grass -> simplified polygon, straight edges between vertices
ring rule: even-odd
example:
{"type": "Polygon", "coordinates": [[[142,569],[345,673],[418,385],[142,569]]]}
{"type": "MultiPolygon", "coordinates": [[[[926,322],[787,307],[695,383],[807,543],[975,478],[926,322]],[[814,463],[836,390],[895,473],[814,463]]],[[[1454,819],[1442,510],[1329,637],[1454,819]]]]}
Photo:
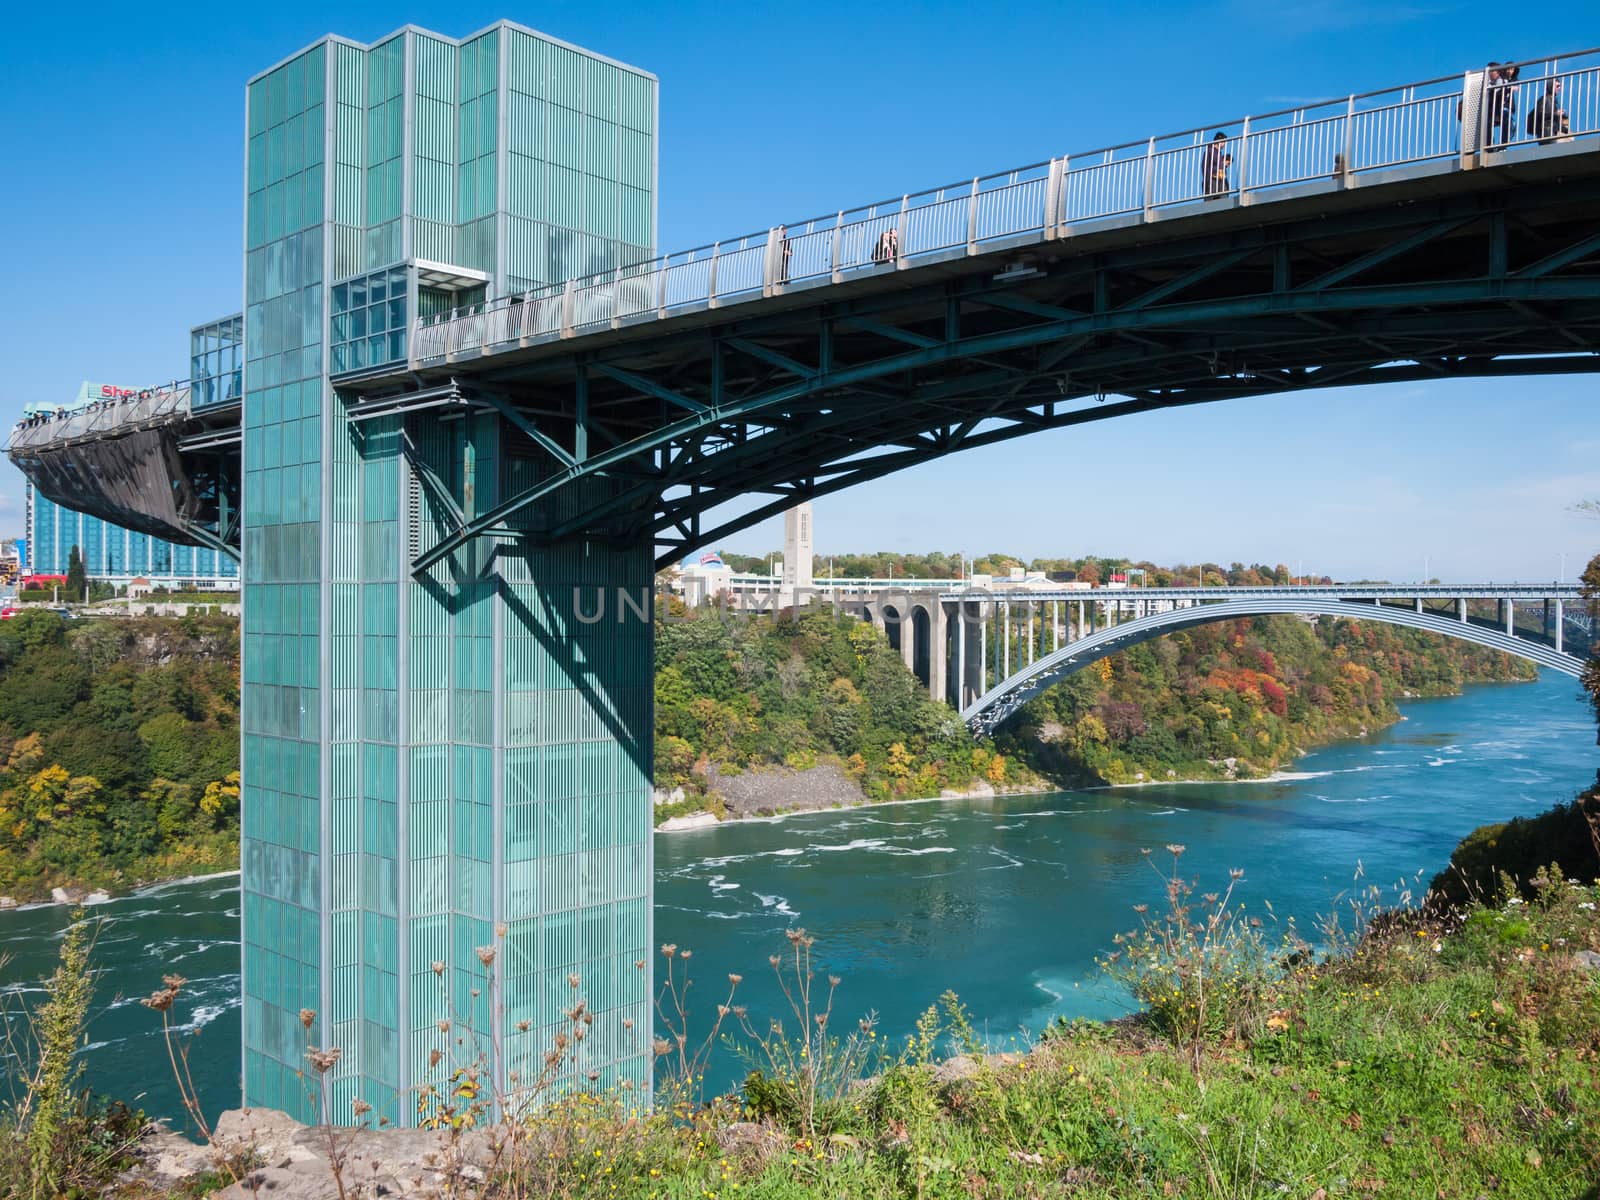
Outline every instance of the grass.
{"type": "MultiPolygon", "coordinates": [[[[1195,1197],[1502,1197],[1600,1200],[1600,972],[1577,963],[1578,951],[1600,951],[1600,883],[1582,886],[1545,871],[1528,891],[1441,914],[1413,908],[1373,915],[1347,936],[1322,937],[1333,952],[1284,958],[1260,953],[1261,931],[1228,909],[1226,885],[1215,900],[1179,885],[1175,854],[1162,911],[1141,913],[1141,976],[1157,990],[1162,971],[1194,988],[1194,972],[1222,964],[1256,978],[1212,997],[1203,1019],[1182,1006],[1109,1023],[1058,1022],[1025,1053],[988,1056],[957,998],[947,993],[901,1046],[882,1048],[869,1023],[847,1020],[848,991],[823,973],[826,944],[797,933],[769,964],[786,984],[796,1012],[789,1026],[745,1013],[737,1002],[738,977],[716,988],[718,1025],[691,1032],[686,1014],[688,953],[671,947],[673,988],[659,998],[664,1101],[655,1113],[639,1114],[634,1095],[567,1092],[505,1130],[485,1107],[450,1138],[498,1137],[500,1147],[482,1184],[448,1186],[490,1200],[724,1200],[736,1196],[766,1200],[1195,1197]],[[703,1037],[732,1035],[758,1067],[741,1095],[705,1099],[697,1093],[703,1037]],[[1251,939],[1243,956],[1228,953],[1233,938],[1251,939]]],[[[0,1155],[0,1197],[39,1194],[2,1172],[27,1158],[0,1155]]],[[[10,1121],[0,1133],[13,1147],[26,1140],[26,1122],[10,1121]]],[[[588,1023],[581,999],[574,1004],[573,1037],[588,1023]]]]}

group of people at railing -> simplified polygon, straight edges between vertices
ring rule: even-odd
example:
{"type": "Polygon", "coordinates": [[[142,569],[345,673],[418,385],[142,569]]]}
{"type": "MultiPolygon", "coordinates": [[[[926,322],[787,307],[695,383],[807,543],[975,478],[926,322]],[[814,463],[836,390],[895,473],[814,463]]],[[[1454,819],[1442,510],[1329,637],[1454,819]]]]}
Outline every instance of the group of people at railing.
{"type": "MultiPolygon", "coordinates": [[[[1488,113],[1486,149],[1496,149],[1517,141],[1517,117],[1520,65],[1490,62],[1486,75],[1488,113]]],[[[1543,91],[1529,109],[1525,124],[1525,134],[1543,145],[1571,139],[1570,116],[1561,105],[1562,79],[1554,76],[1546,78],[1543,91]]],[[[1458,103],[1458,119],[1462,108],[1458,103]]]]}
{"type": "MultiPolygon", "coordinates": [[[[1573,140],[1570,114],[1562,105],[1563,79],[1556,75],[1545,76],[1542,90],[1529,107],[1520,133],[1517,120],[1521,65],[1490,62],[1482,80],[1486,110],[1484,149],[1497,150],[1526,137],[1544,145],[1573,140]]],[[[1234,161],[1229,134],[1218,129],[1203,149],[1200,158],[1200,192],[1208,201],[1224,198],[1234,190],[1229,173],[1234,161]]],[[[1348,165],[1343,151],[1334,155],[1334,175],[1343,175],[1348,165]]],[[[1457,121],[1464,119],[1465,97],[1456,102],[1457,121]]]]}
{"type": "Polygon", "coordinates": [[[76,407],[58,406],[53,409],[29,413],[16,423],[15,428],[24,429],[37,427],[109,410],[173,392],[177,390],[175,385],[171,387],[126,391],[115,396],[89,402],[76,407]]]}

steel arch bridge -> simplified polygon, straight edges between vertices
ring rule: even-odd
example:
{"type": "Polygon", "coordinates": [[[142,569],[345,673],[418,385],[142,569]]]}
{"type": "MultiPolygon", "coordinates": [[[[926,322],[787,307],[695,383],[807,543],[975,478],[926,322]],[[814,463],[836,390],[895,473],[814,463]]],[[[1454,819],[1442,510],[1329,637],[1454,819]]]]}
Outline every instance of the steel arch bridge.
{"type": "MultiPolygon", "coordinates": [[[[1600,358],[1600,51],[1530,62],[1519,111],[1528,111],[1544,81],[1564,81],[1570,110],[1569,136],[1542,138],[1521,130],[1497,144],[1482,70],[1074,155],[804,221],[414,321],[405,359],[333,375],[342,437],[398,427],[419,514],[405,542],[412,575],[441,583],[490,571],[498,553],[580,540],[654,548],[659,565],[801,502],[963,450],[1075,425],[1243,396],[1295,395],[1366,383],[1591,372],[1600,358]],[[1222,191],[1201,185],[1206,139],[1221,135],[1238,166],[1222,191]],[[456,466],[465,439],[496,463],[493,486],[466,486],[456,466]],[[437,438],[440,419],[465,412],[483,417],[437,438]]],[[[161,432],[172,491],[221,496],[161,522],[163,537],[237,544],[238,438],[210,428],[161,432]]],[[[117,429],[68,446],[43,429],[12,440],[11,459],[53,499],[127,523],[117,429]]]]}
{"type": "Polygon", "coordinates": [[[961,711],[962,718],[977,733],[990,734],[1026,702],[1053,685],[1101,659],[1172,632],[1241,617],[1286,614],[1342,617],[1360,621],[1378,621],[1463,640],[1517,656],[1576,678],[1581,674],[1585,660],[1532,638],[1510,634],[1495,625],[1448,616],[1435,612],[1327,597],[1283,596],[1220,601],[1157,612],[1093,632],[1035,661],[1002,680],[961,711]]]}
{"type": "Polygon", "coordinates": [[[473,515],[447,504],[447,533],[417,555],[412,570],[423,575],[478,538],[557,542],[578,537],[657,545],[659,566],[804,501],[967,449],[1076,425],[1232,398],[1386,382],[1587,372],[1600,369],[1600,244],[1591,215],[1600,208],[1600,155],[1381,184],[1179,218],[1056,239],[1040,237],[854,282],[803,288],[775,284],[766,298],[562,341],[416,364],[403,374],[343,381],[354,417],[404,414],[415,404],[492,408],[518,427],[538,481],[473,515]],[[726,507],[750,495],[763,499],[741,512],[726,507]]]}

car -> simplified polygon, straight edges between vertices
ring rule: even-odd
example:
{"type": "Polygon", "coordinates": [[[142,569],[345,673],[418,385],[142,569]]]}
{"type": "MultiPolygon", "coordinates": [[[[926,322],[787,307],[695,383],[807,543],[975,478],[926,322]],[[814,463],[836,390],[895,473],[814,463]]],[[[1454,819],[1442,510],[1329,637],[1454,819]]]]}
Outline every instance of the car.
{"type": "MultiPolygon", "coordinates": [[[[73,620],[78,619],[78,614],[64,607],[38,606],[33,606],[34,611],[50,612],[65,620],[73,620]]],[[[26,610],[24,606],[8,605],[0,609],[0,620],[12,618],[26,610]]]]}

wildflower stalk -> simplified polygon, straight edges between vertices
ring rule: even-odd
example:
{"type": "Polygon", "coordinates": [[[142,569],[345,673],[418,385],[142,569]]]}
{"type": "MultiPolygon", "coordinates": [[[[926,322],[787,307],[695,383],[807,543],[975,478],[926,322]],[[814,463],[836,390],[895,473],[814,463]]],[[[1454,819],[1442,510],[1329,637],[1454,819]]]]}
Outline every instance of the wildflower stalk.
{"type": "Polygon", "coordinates": [[[75,910],[61,946],[58,966],[46,985],[49,996],[38,1015],[38,1062],[27,1091],[32,1112],[26,1139],[31,1189],[34,1200],[43,1200],[59,1191],[61,1157],[56,1143],[71,1114],[74,1086],[83,1066],[74,1061],[93,991],[94,976],[89,965],[92,937],[82,909],[75,910]]]}

